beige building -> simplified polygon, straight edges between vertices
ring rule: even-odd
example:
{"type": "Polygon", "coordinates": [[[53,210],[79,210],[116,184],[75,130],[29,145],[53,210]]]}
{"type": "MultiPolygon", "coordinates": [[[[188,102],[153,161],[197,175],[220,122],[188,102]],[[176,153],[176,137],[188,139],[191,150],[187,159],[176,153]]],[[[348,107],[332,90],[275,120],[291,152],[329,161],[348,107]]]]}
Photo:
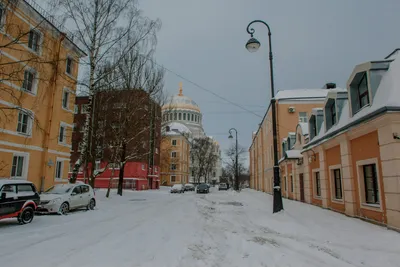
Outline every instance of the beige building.
{"type": "Polygon", "coordinates": [[[190,130],[185,125],[178,123],[169,123],[163,131],[163,135],[161,143],[160,163],[161,169],[161,174],[160,183],[164,186],[170,186],[174,184],[183,184],[188,183],[189,179],[190,159],[190,145],[189,140],[190,130]]]}
{"type": "MultiPolygon", "coordinates": [[[[333,84],[327,84],[324,89],[307,89],[287,90],[279,91],[276,95],[277,127],[278,149],[278,157],[282,158],[282,147],[288,135],[296,131],[296,127],[299,122],[307,122],[313,108],[322,107],[326,96],[329,90],[336,86],[333,84]]],[[[273,165],[274,161],[273,156],[272,114],[271,106],[270,105],[259,127],[257,132],[253,133],[253,140],[249,150],[250,158],[250,187],[260,191],[272,193],[273,184],[273,165]]]]}
{"type": "Polygon", "coordinates": [[[50,22],[50,18],[34,9],[27,1],[0,1],[0,40],[1,44],[0,65],[0,178],[23,179],[32,181],[40,189],[44,190],[59,182],[67,181],[71,144],[71,135],[73,128],[74,104],[78,70],[78,63],[81,57],[85,55],[71,40],[67,34],[50,22]]]}
{"type": "Polygon", "coordinates": [[[396,50],[387,57],[379,61],[371,61],[356,66],[347,81],[347,90],[329,90],[321,108],[313,108],[308,118],[308,123],[299,123],[294,133],[289,133],[286,137],[288,144],[283,147],[283,156],[280,161],[280,172],[282,180],[281,188],[283,197],[305,202],[341,213],[383,225],[393,229],[400,230],[400,87],[400,61],[399,50],[396,50]]]}

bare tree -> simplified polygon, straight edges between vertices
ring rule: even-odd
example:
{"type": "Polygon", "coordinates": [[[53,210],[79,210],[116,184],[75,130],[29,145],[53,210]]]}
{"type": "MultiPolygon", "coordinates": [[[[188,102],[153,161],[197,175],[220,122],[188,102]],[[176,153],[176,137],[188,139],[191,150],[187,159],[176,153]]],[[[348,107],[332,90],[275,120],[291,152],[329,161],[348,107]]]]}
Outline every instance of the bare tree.
{"type": "Polygon", "coordinates": [[[88,69],[85,78],[80,82],[80,86],[87,91],[89,97],[88,112],[85,123],[85,128],[80,157],[76,163],[73,170],[70,182],[75,183],[80,165],[87,160],[86,157],[89,146],[89,133],[94,124],[93,114],[96,109],[94,105],[94,99],[95,93],[101,90],[104,85],[104,77],[110,74],[105,69],[107,63],[111,60],[113,63],[109,69],[111,71],[123,60],[123,56],[136,49],[139,45],[149,42],[154,41],[156,37],[155,33],[160,28],[160,22],[151,20],[143,16],[137,6],[136,1],[132,0],[57,0],[53,2],[53,9],[60,9],[65,22],[74,25],[75,32],[75,36],[83,46],[88,55],[87,60],[82,62],[82,67],[88,69]],[[124,41],[128,38],[131,42],[124,41]]]}
{"type": "Polygon", "coordinates": [[[192,163],[192,171],[194,174],[194,183],[200,183],[202,179],[206,182],[209,175],[212,170],[215,166],[216,161],[218,160],[218,156],[214,152],[214,147],[213,140],[208,137],[202,137],[198,138],[194,138],[192,142],[190,154],[191,159],[192,163]]]}
{"type": "MultiPolygon", "coordinates": [[[[236,169],[236,145],[232,144],[226,151],[225,153],[228,159],[224,161],[225,165],[224,169],[225,173],[228,177],[235,177],[236,169]]],[[[247,172],[247,168],[245,166],[244,161],[244,157],[247,152],[245,148],[244,148],[240,146],[238,148],[238,169],[239,181],[241,176],[241,175],[246,173],[247,172]]]]}

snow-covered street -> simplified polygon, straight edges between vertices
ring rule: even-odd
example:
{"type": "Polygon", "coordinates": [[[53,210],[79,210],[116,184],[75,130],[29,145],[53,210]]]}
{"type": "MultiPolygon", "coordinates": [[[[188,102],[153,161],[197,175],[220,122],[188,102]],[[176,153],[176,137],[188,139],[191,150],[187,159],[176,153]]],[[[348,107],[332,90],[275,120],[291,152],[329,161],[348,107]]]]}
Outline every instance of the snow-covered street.
{"type": "Polygon", "coordinates": [[[164,188],[158,191],[126,192],[123,197],[116,196],[114,191],[111,199],[105,199],[103,191],[97,191],[98,208],[94,211],[77,211],[65,216],[37,216],[31,224],[20,226],[13,220],[0,221],[0,266],[5,267],[36,266],[47,267],[63,267],[150,266],[280,266],[336,266],[400,266],[400,234],[381,227],[306,204],[284,200],[285,212],[272,215],[272,196],[246,189],[239,194],[229,191],[218,192],[214,187],[209,195],[199,195],[192,192],[172,195],[164,188]]]}

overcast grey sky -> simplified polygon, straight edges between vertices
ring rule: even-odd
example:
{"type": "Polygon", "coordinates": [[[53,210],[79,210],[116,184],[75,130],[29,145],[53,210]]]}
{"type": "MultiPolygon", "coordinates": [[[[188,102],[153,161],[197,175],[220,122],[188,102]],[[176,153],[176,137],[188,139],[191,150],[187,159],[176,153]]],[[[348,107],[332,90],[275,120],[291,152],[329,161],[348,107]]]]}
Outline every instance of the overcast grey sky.
{"type": "MultiPolygon", "coordinates": [[[[265,20],[271,26],[274,57],[276,89],[320,88],[328,81],[334,81],[343,88],[354,66],[365,61],[381,59],[400,45],[399,23],[400,0],[394,0],[300,0],[140,0],[139,4],[146,16],[162,19],[162,28],[158,35],[158,42],[156,58],[159,63],[206,88],[263,116],[268,104],[270,94],[267,49],[267,29],[261,25],[255,25],[255,37],[263,44],[257,53],[250,53],[243,47],[249,38],[245,30],[248,23],[255,19],[265,20]]],[[[239,143],[248,148],[251,142],[251,133],[256,130],[261,118],[228,104],[208,93],[187,82],[183,81],[184,94],[196,101],[204,115],[204,127],[208,135],[215,136],[225,150],[229,145],[228,130],[235,126],[239,132],[239,143]]],[[[171,94],[178,93],[178,84],[182,79],[171,73],[166,74],[166,90],[171,94]]]]}

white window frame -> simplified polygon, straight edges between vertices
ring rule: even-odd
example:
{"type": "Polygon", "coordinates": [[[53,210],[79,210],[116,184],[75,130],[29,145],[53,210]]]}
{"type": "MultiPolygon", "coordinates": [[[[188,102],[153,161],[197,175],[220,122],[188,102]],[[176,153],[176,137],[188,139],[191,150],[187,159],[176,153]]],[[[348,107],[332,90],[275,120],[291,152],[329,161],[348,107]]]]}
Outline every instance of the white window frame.
{"type": "Polygon", "coordinates": [[[318,196],[317,193],[317,187],[316,183],[315,174],[316,173],[318,172],[319,174],[320,182],[321,184],[321,175],[319,167],[318,169],[312,169],[312,178],[313,188],[312,192],[314,200],[315,199],[320,199],[318,200],[322,199],[322,185],[321,188],[321,196],[318,196]]]}
{"type": "Polygon", "coordinates": [[[155,153],[158,154],[159,152],[158,148],[155,148],[155,153]]]}
{"type": "Polygon", "coordinates": [[[35,95],[37,94],[38,78],[39,77],[38,73],[35,69],[30,67],[26,67],[24,70],[23,81],[21,85],[20,90],[29,94],[35,95]],[[32,74],[33,76],[32,85],[31,90],[26,89],[24,88],[25,78],[25,73],[28,72],[32,74]]]}
{"type": "Polygon", "coordinates": [[[144,172],[145,168],[145,164],[142,164],[141,167],[141,168],[144,172]]]}
{"type": "Polygon", "coordinates": [[[171,140],[172,146],[177,146],[177,141],[178,140],[175,139],[171,140]]]}
{"type": "Polygon", "coordinates": [[[64,146],[71,148],[72,147],[71,144],[68,144],[67,132],[68,128],[70,128],[70,132],[72,136],[73,126],[73,125],[68,124],[64,122],[60,122],[59,130],[57,138],[58,144],[64,146]],[[61,129],[62,128],[64,128],[64,132],[63,137],[64,137],[62,141],[60,141],[61,129]]]}
{"type": "Polygon", "coordinates": [[[79,114],[79,109],[78,105],[74,104],[74,114],[79,114]]]}
{"type": "Polygon", "coordinates": [[[57,180],[61,180],[63,179],[63,175],[64,161],[62,160],[58,160],[57,158],[55,165],[55,170],[54,179],[57,180]],[[59,172],[60,170],[60,174],[59,176],[61,177],[57,177],[58,169],[59,164],[58,166],[59,163],[60,165],[61,170],[60,168],[59,172]]]}
{"type": "Polygon", "coordinates": [[[307,112],[299,112],[298,114],[299,118],[299,122],[302,123],[308,123],[308,117],[307,112]],[[300,113],[305,113],[306,116],[304,117],[305,116],[300,116],[300,113]],[[304,120],[305,117],[305,122],[304,120]]]}
{"type": "Polygon", "coordinates": [[[343,175],[341,163],[337,165],[333,165],[329,166],[329,181],[331,189],[331,201],[343,204],[344,202],[344,192],[343,175]],[[337,199],[336,196],[336,192],[334,170],[339,169],[340,173],[341,184],[342,194],[342,199],[337,199]]]}
{"type": "Polygon", "coordinates": [[[95,170],[100,170],[101,168],[100,163],[101,165],[101,161],[100,160],[96,160],[95,163],[95,170]]]}
{"type": "Polygon", "coordinates": [[[87,108],[89,107],[89,104],[81,104],[81,109],[80,113],[83,114],[88,114],[87,108]],[[85,106],[86,108],[87,109],[84,108],[85,106]]]}
{"type": "Polygon", "coordinates": [[[10,175],[11,180],[12,179],[23,180],[27,180],[28,169],[29,165],[29,153],[21,152],[14,152],[12,156],[10,175]],[[14,158],[15,157],[23,157],[22,175],[20,176],[12,176],[12,165],[14,158]]]}
{"type": "Polygon", "coordinates": [[[177,152],[176,151],[172,151],[171,154],[171,158],[176,158],[177,156],[177,152]],[[174,155],[175,155],[175,156],[174,157],[174,155]]]}
{"type": "Polygon", "coordinates": [[[17,121],[17,125],[16,132],[20,135],[28,136],[32,136],[32,132],[33,116],[31,113],[31,112],[25,110],[21,110],[18,112],[17,121]],[[27,117],[27,131],[26,133],[19,131],[18,132],[18,127],[20,123],[19,119],[20,115],[20,114],[28,116],[27,117]]]}
{"type": "Polygon", "coordinates": [[[62,108],[65,110],[70,111],[69,106],[69,102],[71,93],[69,89],[68,88],[64,88],[62,94],[62,108]],[[65,96],[66,95],[67,95],[66,106],[64,106],[65,96]]]}
{"type": "Polygon", "coordinates": [[[41,54],[43,38],[43,34],[36,28],[31,28],[29,33],[28,36],[28,42],[26,46],[30,51],[34,53],[39,55],[41,54]],[[38,39],[37,44],[38,48],[37,50],[33,50],[35,49],[29,47],[30,33],[32,31],[38,34],[38,39]]]}
{"type": "Polygon", "coordinates": [[[74,60],[72,56],[68,55],[66,59],[66,66],[65,73],[69,76],[74,78],[73,76],[74,64],[74,60]],[[68,60],[72,61],[71,62],[70,68],[70,72],[67,71],[68,67],[68,60]]]}
{"type": "Polygon", "coordinates": [[[379,211],[383,211],[382,206],[382,190],[380,185],[380,181],[381,179],[379,166],[377,158],[370,158],[372,159],[361,160],[356,162],[357,177],[358,181],[358,185],[359,199],[361,208],[370,210],[379,211]],[[363,166],[365,165],[369,165],[371,164],[375,164],[377,180],[378,181],[377,186],[378,184],[379,198],[380,204],[372,204],[366,203],[365,189],[364,180],[363,166]]]}

